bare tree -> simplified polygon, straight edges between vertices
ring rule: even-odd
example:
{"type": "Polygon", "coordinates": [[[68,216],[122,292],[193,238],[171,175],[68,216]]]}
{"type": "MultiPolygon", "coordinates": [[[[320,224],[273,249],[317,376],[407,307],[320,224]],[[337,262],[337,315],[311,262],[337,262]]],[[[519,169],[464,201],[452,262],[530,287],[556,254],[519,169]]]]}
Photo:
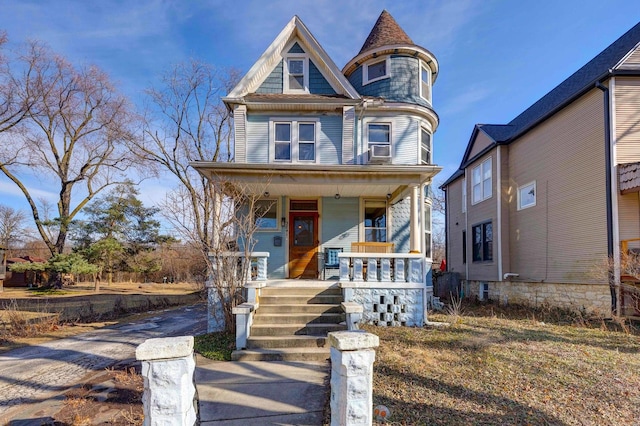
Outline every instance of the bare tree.
{"type": "MultiPolygon", "coordinates": [[[[17,82],[11,74],[8,61],[0,51],[0,134],[9,130],[22,121],[31,107],[32,97],[28,96],[24,97],[20,96],[20,92],[16,88],[17,82]]],[[[7,41],[6,32],[0,31],[0,50],[7,41]]]]}
{"type": "Polygon", "coordinates": [[[29,204],[38,233],[52,254],[63,253],[70,222],[91,199],[107,187],[124,181],[123,175],[132,162],[124,142],[132,137],[130,131],[132,116],[128,102],[115,89],[104,72],[95,67],[77,68],[39,43],[33,41],[16,61],[17,67],[22,69],[21,73],[13,73],[9,76],[19,99],[33,100],[22,122],[2,133],[0,156],[0,171],[18,186],[29,204]],[[42,208],[36,201],[34,192],[25,179],[28,174],[34,175],[57,193],[56,216],[51,221],[44,218],[42,208]],[[54,229],[53,235],[47,230],[54,229]]]}
{"type": "Polygon", "coordinates": [[[19,243],[23,241],[23,238],[27,232],[24,226],[27,216],[25,212],[21,210],[17,210],[9,206],[4,205],[0,205],[0,246],[7,248],[7,257],[11,257],[11,250],[16,248],[19,243]]]}
{"type": "Polygon", "coordinates": [[[219,191],[188,165],[192,161],[230,161],[232,157],[232,115],[220,100],[238,80],[239,74],[233,70],[223,72],[199,61],[191,61],[176,66],[163,77],[161,86],[147,91],[149,102],[145,123],[144,136],[141,140],[133,140],[133,150],[157,172],[170,173],[177,179],[179,186],[169,194],[162,206],[162,213],[180,234],[183,241],[189,242],[198,248],[204,259],[210,265],[208,256],[217,238],[216,205],[220,205],[219,191]]]}

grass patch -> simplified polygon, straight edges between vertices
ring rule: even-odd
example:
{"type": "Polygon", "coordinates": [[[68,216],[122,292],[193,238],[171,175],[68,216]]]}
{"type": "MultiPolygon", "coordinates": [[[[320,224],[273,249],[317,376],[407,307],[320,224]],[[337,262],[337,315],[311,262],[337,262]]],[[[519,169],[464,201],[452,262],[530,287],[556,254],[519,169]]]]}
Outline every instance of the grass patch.
{"type": "Polygon", "coordinates": [[[201,335],[194,337],[194,348],[196,352],[209,359],[221,361],[231,361],[231,354],[235,347],[235,334],[224,332],[215,332],[201,335]]]}
{"type": "Polygon", "coordinates": [[[447,314],[430,315],[429,320],[451,323],[446,329],[365,327],[381,338],[374,365],[373,405],[386,405],[393,414],[386,424],[437,425],[540,424],[567,425],[636,424],[640,415],[640,339],[637,327],[621,327],[613,322],[596,318],[586,319],[563,315],[557,311],[511,307],[465,305],[463,310],[457,309],[454,322],[447,314]]]}

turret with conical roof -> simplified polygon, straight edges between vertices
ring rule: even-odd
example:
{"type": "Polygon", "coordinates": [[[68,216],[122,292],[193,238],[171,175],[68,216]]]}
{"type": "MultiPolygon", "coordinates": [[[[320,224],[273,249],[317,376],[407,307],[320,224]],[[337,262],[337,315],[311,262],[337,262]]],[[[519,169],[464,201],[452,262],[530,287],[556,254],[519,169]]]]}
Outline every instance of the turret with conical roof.
{"type": "Polygon", "coordinates": [[[414,43],[387,10],[383,10],[364,43],[357,56],[347,63],[342,71],[354,87],[361,95],[382,98],[387,101],[415,104],[432,109],[431,87],[435,81],[438,71],[438,64],[434,55],[426,49],[414,43]]]}

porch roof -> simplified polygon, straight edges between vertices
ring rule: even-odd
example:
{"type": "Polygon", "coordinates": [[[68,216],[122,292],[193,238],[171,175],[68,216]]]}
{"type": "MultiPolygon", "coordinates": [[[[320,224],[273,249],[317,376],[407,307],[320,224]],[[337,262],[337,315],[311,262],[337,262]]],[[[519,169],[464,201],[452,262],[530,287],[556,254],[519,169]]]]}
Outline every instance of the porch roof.
{"type": "Polygon", "coordinates": [[[620,164],[618,168],[619,172],[619,186],[621,194],[625,194],[635,192],[640,192],[640,162],[635,162],[637,163],[620,164]]]}
{"type": "Polygon", "coordinates": [[[285,196],[306,197],[319,196],[332,197],[338,194],[342,197],[383,196],[390,194],[392,199],[401,195],[411,185],[419,185],[427,182],[440,171],[441,167],[434,165],[329,165],[307,164],[247,164],[197,161],[189,164],[212,181],[246,185],[247,191],[260,194],[267,193],[271,196],[285,196]]]}

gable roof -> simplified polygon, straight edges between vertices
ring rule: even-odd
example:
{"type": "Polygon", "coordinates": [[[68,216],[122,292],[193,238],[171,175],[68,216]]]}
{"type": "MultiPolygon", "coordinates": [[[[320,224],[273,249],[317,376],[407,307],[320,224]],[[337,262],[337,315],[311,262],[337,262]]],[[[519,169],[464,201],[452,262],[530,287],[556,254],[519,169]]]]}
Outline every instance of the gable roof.
{"type": "MultiPolygon", "coordinates": [[[[614,75],[640,75],[640,68],[631,70],[624,66],[624,59],[628,57],[630,53],[640,48],[640,23],[638,23],[596,56],[536,102],[505,125],[487,124],[474,126],[474,133],[479,126],[490,136],[494,139],[496,145],[510,143],[588,91],[594,88],[596,84],[605,80],[614,75]]],[[[461,170],[475,158],[469,158],[471,147],[475,139],[473,132],[460,165],[461,170]]],[[[446,185],[460,175],[456,171],[442,186],[446,185]]]]}
{"type": "Polygon", "coordinates": [[[385,8],[382,12],[364,43],[358,55],[370,50],[384,46],[400,44],[414,44],[410,37],[406,34],[387,10],[385,8]]]}
{"type": "Polygon", "coordinates": [[[294,16],[241,80],[223,100],[227,102],[236,101],[250,93],[254,93],[270,73],[283,58],[284,49],[294,40],[298,41],[313,60],[316,66],[337,93],[351,99],[360,99],[359,95],[307,28],[298,16],[294,16]]]}

